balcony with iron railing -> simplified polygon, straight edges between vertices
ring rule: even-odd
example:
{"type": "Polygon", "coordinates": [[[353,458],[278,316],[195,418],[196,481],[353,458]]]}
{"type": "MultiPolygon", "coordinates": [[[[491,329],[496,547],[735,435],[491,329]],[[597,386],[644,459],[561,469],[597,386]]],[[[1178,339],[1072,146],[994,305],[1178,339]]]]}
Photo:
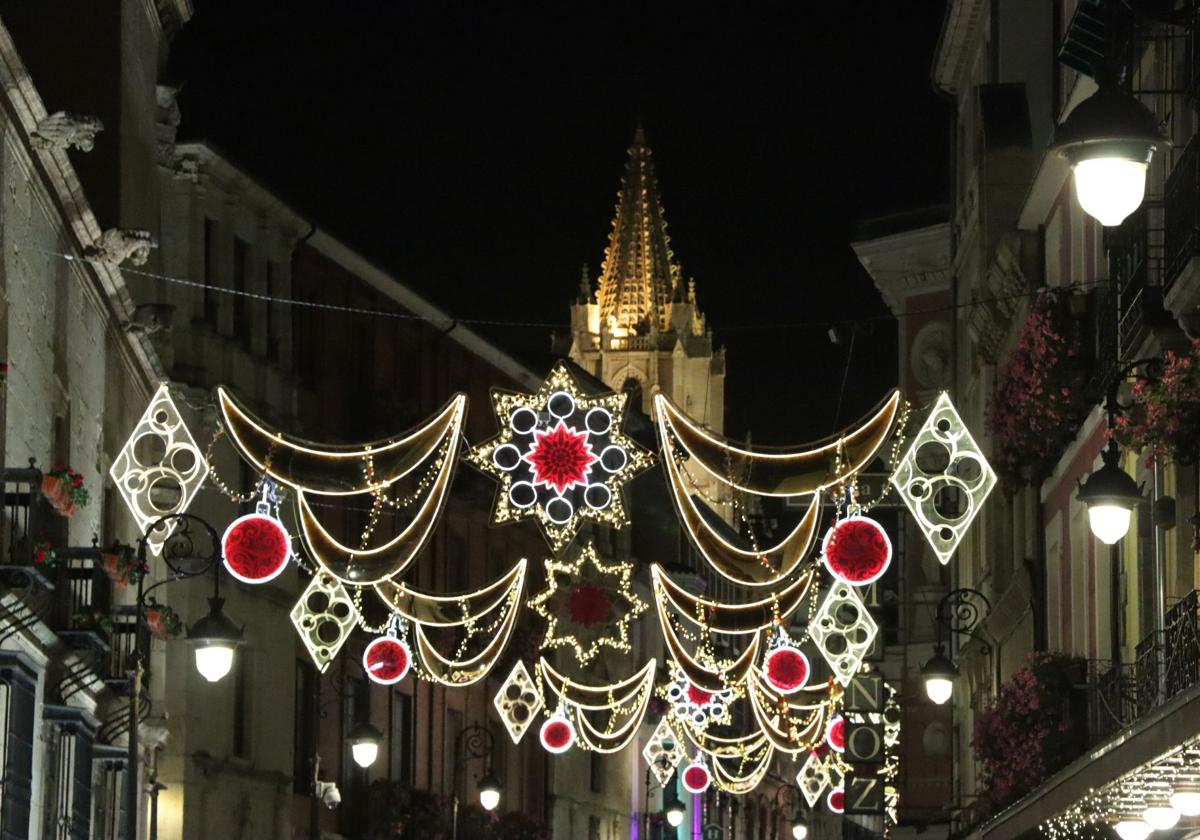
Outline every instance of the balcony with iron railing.
{"type": "Polygon", "coordinates": [[[1147,203],[1118,227],[1107,230],[1105,241],[1108,252],[1111,291],[1116,294],[1117,316],[1117,348],[1122,359],[1135,356],[1153,329],[1164,321],[1163,299],[1160,278],[1162,270],[1165,234],[1158,221],[1163,215],[1160,208],[1147,203]]]}

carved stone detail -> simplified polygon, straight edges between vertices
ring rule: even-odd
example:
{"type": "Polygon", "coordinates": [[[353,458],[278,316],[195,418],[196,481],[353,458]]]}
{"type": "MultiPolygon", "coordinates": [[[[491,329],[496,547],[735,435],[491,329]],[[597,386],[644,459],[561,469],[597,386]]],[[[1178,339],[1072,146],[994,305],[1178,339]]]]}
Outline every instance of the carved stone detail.
{"type": "Polygon", "coordinates": [[[98,243],[85,249],[85,256],[115,267],[127,261],[136,266],[144,265],[148,261],[150,250],[158,247],[157,239],[148,231],[132,229],[111,228],[103,233],[98,243]]]}
{"type": "Polygon", "coordinates": [[[42,119],[35,130],[31,133],[31,142],[34,147],[42,150],[75,148],[86,153],[94,148],[95,135],[104,129],[102,121],[95,117],[78,115],[64,111],[59,111],[42,119]]]}

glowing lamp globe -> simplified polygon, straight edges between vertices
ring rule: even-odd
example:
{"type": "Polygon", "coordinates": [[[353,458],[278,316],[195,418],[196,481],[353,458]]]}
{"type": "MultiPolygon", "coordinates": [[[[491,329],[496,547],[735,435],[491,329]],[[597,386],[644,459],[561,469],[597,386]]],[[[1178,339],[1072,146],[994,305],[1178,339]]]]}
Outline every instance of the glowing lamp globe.
{"type": "Polygon", "coordinates": [[[410,670],[411,658],[407,646],[399,639],[393,636],[381,636],[371,641],[366,647],[363,654],[363,669],[372,681],[384,685],[394,684],[402,680],[410,670]]]}
{"type": "Polygon", "coordinates": [[[279,520],[265,512],[265,508],[253,513],[237,518],[228,526],[222,539],[223,562],[227,571],[238,580],[252,584],[260,584],[268,582],[279,576],[285,569],[291,557],[291,545],[289,536],[279,520]]]}
{"type": "Polygon", "coordinates": [[[681,773],[680,780],[683,786],[689,793],[698,794],[707,790],[711,782],[711,776],[704,763],[698,760],[687,766],[681,773]]]}
{"type": "Polygon", "coordinates": [[[369,723],[360,723],[353,728],[347,736],[347,741],[351,748],[352,757],[356,764],[363,768],[368,768],[376,761],[383,736],[381,732],[369,723]]]}
{"type": "Polygon", "coordinates": [[[1169,801],[1171,806],[1183,816],[1195,816],[1200,815],[1200,791],[1188,790],[1178,790],[1171,794],[1169,801]]]}
{"type": "Polygon", "coordinates": [[[1141,205],[1144,197],[1147,167],[1157,147],[1170,144],[1155,115],[1130,94],[1113,84],[1103,83],[1093,95],[1076,106],[1064,121],[1056,127],[1051,148],[1072,165],[1076,193],[1081,207],[1105,226],[1117,226],[1141,205]]]}
{"type": "Polygon", "coordinates": [[[830,748],[839,753],[845,752],[845,722],[843,716],[839,715],[832,719],[827,730],[826,737],[826,742],[830,748]]]}
{"type": "Polygon", "coordinates": [[[803,652],[790,644],[784,644],[770,651],[765,657],[763,670],[766,681],[772,689],[782,694],[792,694],[799,690],[807,683],[811,670],[809,661],[803,652]]]}
{"type": "Polygon", "coordinates": [[[673,827],[677,827],[681,825],[685,816],[685,808],[682,802],[672,793],[672,798],[664,804],[664,814],[669,825],[673,827]]]}
{"type": "Polygon", "coordinates": [[[791,834],[794,840],[806,840],[808,833],[807,825],[798,819],[793,821],[791,829],[791,834]]]}
{"type": "Polygon", "coordinates": [[[838,787],[830,791],[826,799],[826,804],[831,813],[840,814],[844,813],[844,788],[838,787]]]}
{"type": "Polygon", "coordinates": [[[543,748],[552,753],[557,754],[563,753],[570,749],[575,739],[575,732],[572,724],[562,713],[556,713],[543,724],[540,731],[540,740],[543,748]]]}
{"type": "Polygon", "coordinates": [[[501,787],[498,780],[490,770],[489,772],[479,783],[479,796],[481,806],[487,811],[492,811],[498,806],[501,798],[501,787]]]}
{"type": "Polygon", "coordinates": [[[1154,830],[1163,831],[1173,828],[1179,822],[1181,814],[1171,806],[1151,806],[1144,809],[1142,813],[1142,820],[1154,830]]]}
{"type": "Polygon", "coordinates": [[[835,578],[854,586],[865,586],[879,579],[889,568],[892,556],[892,547],[886,531],[874,520],[860,516],[851,516],[835,524],[825,535],[822,546],[823,561],[827,569],[835,578]]]}
{"type": "Polygon", "coordinates": [[[932,702],[938,705],[944,705],[952,696],[954,681],[958,674],[957,667],[945,654],[943,645],[935,645],[934,654],[922,668],[921,674],[925,685],[926,694],[932,702]]]}
{"type": "Polygon", "coordinates": [[[1138,819],[1136,820],[1122,820],[1113,825],[1113,829],[1121,840],[1145,840],[1155,830],[1143,820],[1138,819]]]}
{"type": "Polygon", "coordinates": [[[1119,453],[1115,444],[1111,443],[1102,454],[1103,466],[1091,474],[1078,490],[1077,498],[1087,506],[1090,527],[1095,537],[1106,544],[1112,545],[1123,539],[1129,529],[1132,510],[1142,499],[1139,486],[1118,464],[1119,453]]]}
{"type": "Polygon", "coordinates": [[[187,632],[187,640],[193,647],[197,671],[209,682],[217,682],[231,671],[236,647],[242,642],[243,632],[223,612],[223,599],[214,597],[209,599],[210,613],[195,623],[187,632]]]}

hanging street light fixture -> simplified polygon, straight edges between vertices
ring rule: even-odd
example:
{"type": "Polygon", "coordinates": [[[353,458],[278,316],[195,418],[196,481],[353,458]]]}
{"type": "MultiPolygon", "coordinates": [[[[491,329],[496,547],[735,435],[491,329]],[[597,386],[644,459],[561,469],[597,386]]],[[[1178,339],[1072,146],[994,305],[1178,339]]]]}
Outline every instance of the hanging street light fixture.
{"type": "Polygon", "coordinates": [[[198,672],[210,682],[217,682],[230,672],[232,667],[235,649],[243,642],[243,632],[223,612],[223,599],[215,596],[209,599],[210,613],[197,621],[187,632],[187,639],[194,647],[195,664],[198,672]]]}
{"type": "Polygon", "coordinates": [[[361,722],[352,728],[346,739],[351,748],[352,756],[356,764],[365,769],[370,767],[377,759],[380,745],[383,739],[383,735],[376,727],[366,722],[361,722]]]}
{"type": "Polygon", "coordinates": [[[1090,529],[1095,537],[1109,546],[1121,541],[1128,532],[1134,507],[1144,499],[1137,482],[1119,466],[1119,448],[1115,440],[1111,439],[1102,454],[1103,466],[1091,474],[1079,487],[1077,498],[1087,506],[1090,529]]]}
{"type": "Polygon", "coordinates": [[[937,643],[934,648],[933,656],[922,667],[921,674],[928,698],[937,705],[944,705],[952,695],[955,680],[958,675],[958,670],[955,664],[945,653],[944,645],[937,643]]]}
{"type": "Polygon", "coordinates": [[[1077,197],[1082,209],[1106,226],[1120,225],[1144,200],[1147,169],[1155,149],[1171,144],[1154,115],[1132,95],[1109,80],[1101,80],[1099,90],[1075,107],[1064,121],[1055,128],[1051,149],[1068,160],[1072,167],[1077,197]]]}
{"type": "Polygon", "coordinates": [[[672,789],[671,798],[664,803],[664,811],[665,817],[669,825],[676,828],[682,824],[685,816],[685,807],[672,789]]]}

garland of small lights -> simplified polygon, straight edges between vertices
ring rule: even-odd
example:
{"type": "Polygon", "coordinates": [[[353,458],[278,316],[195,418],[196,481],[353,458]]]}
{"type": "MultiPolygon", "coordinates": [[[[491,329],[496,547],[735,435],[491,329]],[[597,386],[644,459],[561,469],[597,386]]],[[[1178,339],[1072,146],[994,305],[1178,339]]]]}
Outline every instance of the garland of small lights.
{"type": "Polygon", "coordinates": [[[593,543],[589,540],[576,550],[576,557],[569,562],[550,558],[545,560],[547,588],[530,599],[526,605],[548,622],[542,648],[567,647],[573,649],[578,662],[585,666],[605,647],[618,652],[630,652],[629,629],[632,622],[646,610],[647,605],[632,589],[633,564],[617,562],[606,564],[601,561],[593,543]]]}
{"type": "Polygon", "coordinates": [[[634,675],[620,682],[602,686],[588,686],[574,681],[554,669],[544,658],[540,658],[535,670],[540,694],[544,699],[555,698],[556,711],[552,717],[566,718],[571,724],[581,749],[605,753],[619,752],[635,738],[648,708],[653,689],[656,660],[652,659],[634,675]],[[596,728],[585,716],[589,712],[602,711],[609,713],[604,730],[596,728]],[[616,720],[625,718],[624,724],[616,725],[616,720]]]}

